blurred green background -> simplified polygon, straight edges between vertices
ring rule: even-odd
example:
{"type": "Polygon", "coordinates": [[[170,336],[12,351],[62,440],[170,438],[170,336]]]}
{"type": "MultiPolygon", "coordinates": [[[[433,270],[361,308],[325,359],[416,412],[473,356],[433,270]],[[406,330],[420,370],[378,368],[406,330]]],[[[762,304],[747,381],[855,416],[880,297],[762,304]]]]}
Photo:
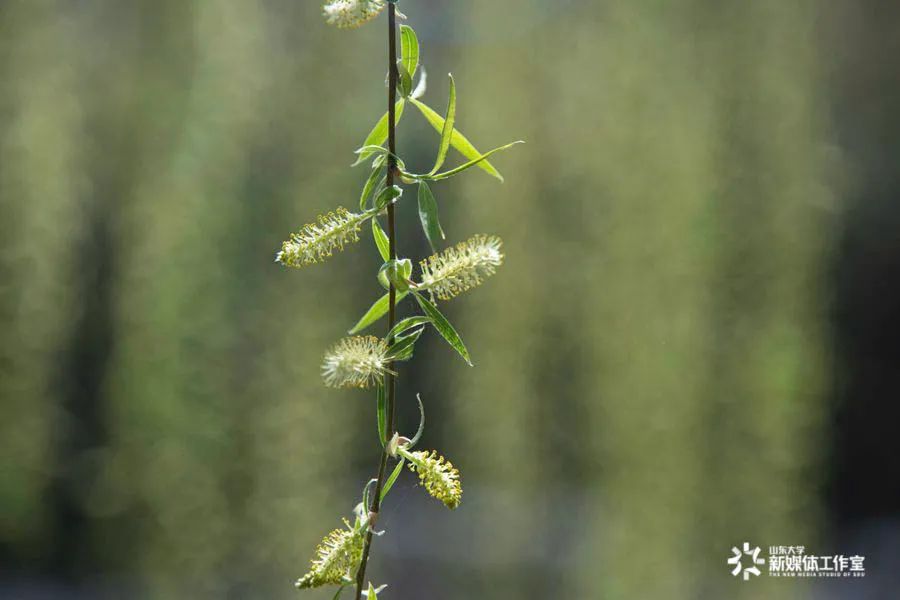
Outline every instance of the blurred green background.
{"type": "MultiPolygon", "coordinates": [[[[492,232],[505,239],[506,265],[481,288],[444,306],[471,349],[477,368],[467,368],[431,333],[421,340],[415,361],[400,368],[400,420],[411,431],[417,418],[414,393],[422,392],[429,418],[424,444],[444,452],[463,471],[464,504],[452,515],[417,489],[407,472],[382,515],[369,576],[396,599],[529,598],[623,599],[881,597],[898,555],[847,533],[874,515],[879,540],[896,530],[897,495],[893,399],[897,353],[886,333],[896,323],[898,240],[896,102],[900,10],[875,1],[539,1],[405,0],[401,7],[419,34],[430,86],[424,100],[442,112],[451,70],[459,88],[458,126],[483,150],[519,137],[527,142],[493,161],[508,179],[502,185],[478,171],[435,187],[449,243],[492,232]],[[868,553],[866,582],[732,579],[725,559],[742,543],[807,546],[822,553],[868,553]],[[868,349],[854,328],[859,313],[884,343],[868,349]],[[871,515],[859,498],[881,501],[871,515]]],[[[385,17],[353,33],[326,27],[319,3],[306,0],[6,0],[0,8],[0,595],[16,598],[290,598],[317,541],[351,511],[378,458],[372,394],[324,389],[318,374],[321,355],[379,295],[376,253],[367,238],[330,261],[298,272],[273,265],[274,254],[289,232],[339,204],[352,208],[367,172],[349,169],[354,150],[385,108],[385,17]]],[[[399,151],[413,170],[430,167],[438,137],[411,107],[399,128],[399,151]]],[[[400,252],[417,260],[428,253],[411,202],[399,207],[400,252]]]]}

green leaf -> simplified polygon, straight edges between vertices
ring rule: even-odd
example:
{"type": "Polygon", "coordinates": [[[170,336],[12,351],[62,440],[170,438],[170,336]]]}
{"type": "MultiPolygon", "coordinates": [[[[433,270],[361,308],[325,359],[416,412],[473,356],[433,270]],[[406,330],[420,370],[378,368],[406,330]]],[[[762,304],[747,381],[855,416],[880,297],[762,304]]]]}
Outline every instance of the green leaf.
{"type": "Polygon", "coordinates": [[[397,84],[400,95],[404,98],[410,96],[412,89],[412,77],[403,64],[399,59],[397,62],[398,79],[397,84]]]}
{"type": "MultiPolygon", "coordinates": [[[[362,596],[368,598],[372,599],[377,600],[377,594],[381,593],[386,587],[387,589],[387,584],[383,584],[373,589],[370,581],[369,589],[362,592],[362,596]]],[[[380,532],[375,534],[380,535],[380,532]]]]}
{"type": "Polygon", "coordinates": [[[404,280],[408,280],[411,278],[413,269],[412,262],[407,258],[402,259],[398,259],[397,263],[398,269],[398,274],[400,278],[404,280]]]}
{"type": "Polygon", "coordinates": [[[415,76],[419,61],[419,44],[416,34],[412,28],[406,25],[400,25],[401,51],[401,61],[411,78],[415,76]]]}
{"type": "MultiPolygon", "coordinates": [[[[388,149],[381,145],[365,145],[353,152],[360,155],[367,155],[366,159],[374,155],[378,155],[377,158],[382,158],[391,154],[388,149]]],[[[351,166],[356,166],[358,162],[351,166]]]]}
{"type": "Polygon", "coordinates": [[[441,135],[441,139],[435,164],[430,174],[436,173],[443,164],[450,146],[451,139],[454,131],[454,127],[456,111],[456,93],[455,82],[452,75],[448,75],[450,80],[450,88],[447,112],[445,117],[441,135]]]}
{"type": "Polygon", "coordinates": [[[425,313],[432,321],[435,328],[441,335],[460,355],[471,367],[472,365],[470,356],[460,336],[449,322],[436,307],[435,305],[418,293],[414,293],[415,297],[420,306],[425,313]]]}
{"type": "Polygon", "coordinates": [[[386,168],[382,166],[374,166],[371,173],[365,184],[360,197],[360,210],[365,210],[369,196],[371,195],[373,191],[384,185],[386,178],[384,174],[386,168]]]}
{"type": "Polygon", "coordinates": [[[399,186],[393,185],[392,186],[381,191],[376,197],[374,202],[374,206],[377,211],[381,210],[401,196],[402,196],[403,191],[399,186]]]}
{"type": "Polygon", "coordinates": [[[466,170],[471,167],[485,162],[487,158],[493,154],[509,148],[518,144],[524,143],[524,141],[519,140],[491,150],[477,158],[455,168],[442,173],[423,175],[422,178],[434,181],[437,181],[449,178],[466,170]]]}
{"type": "Polygon", "coordinates": [[[341,585],[333,597],[332,600],[339,600],[340,597],[346,586],[345,585],[341,585]]]}
{"type": "Polygon", "coordinates": [[[379,439],[383,447],[387,442],[386,432],[387,428],[386,403],[384,384],[380,383],[378,384],[376,392],[377,414],[377,423],[379,439]]]}
{"type": "MultiPolygon", "coordinates": [[[[384,144],[388,136],[388,113],[385,113],[379,120],[368,135],[362,146],[364,150],[367,147],[378,147],[384,144]]],[[[395,105],[395,125],[399,122],[402,115],[405,102],[405,98],[400,98],[395,105]]],[[[366,150],[360,153],[359,157],[353,166],[360,164],[372,156],[374,151],[366,150]]]]}
{"type": "MultiPolygon", "coordinates": [[[[461,153],[466,158],[473,160],[481,156],[481,154],[474,146],[458,129],[454,128],[450,142],[451,146],[461,153]]],[[[436,131],[442,134],[444,123],[444,118],[428,106],[419,100],[411,97],[409,99],[419,110],[436,131]]],[[[490,162],[486,160],[478,163],[479,168],[503,182],[503,177],[490,162]]]]}
{"type": "Polygon", "coordinates": [[[420,412],[420,423],[416,433],[409,443],[407,447],[410,448],[414,447],[421,438],[424,431],[425,423],[425,415],[424,406],[421,399],[420,394],[417,393],[416,396],[420,412]]]}
{"type": "Polygon", "coordinates": [[[381,266],[377,274],[377,279],[379,283],[385,290],[389,290],[391,286],[391,282],[388,278],[387,269],[391,268],[388,261],[381,266]]]}
{"type": "Polygon", "coordinates": [[[398,361],[402,361],[409,360],[413,355],[414,345],[424,330],[424,326],[408,334],[397,337],[389,349],[389,356],[391,360],[398,361]]]}
{"type": "Polygon", "coordinates": [[[388,478],[385,482],[380,495],[380,502],[384,499],[392,487],[402,471],[403,467],[405,463],[405,459],[401,457],[400,461],[398,463],[388,478]]]}
{"type": "Polygon", "coordinates": [[[385,233],[378,222],[377,218],[373,218],[371,221],[374,241],[383,260],[386,261],[390,259],[390,249],[389,251],[390,244],[388,236],[385,233]]]}
{"type": "Polygon", "coordinates": [[[418,208],[419,216],[423,231],[431,247],[433,252],[437,252],[439,241],[445,239],[445,235],[440,224],[438,216],[438,208],[437,203],[427,183],[423,181],[419,183],[418,194],[418,208]]]}
{"type": "Polygon", "coordinates": [[[375,485],[377,485],[377,479],[370,479],[366,484],[363,489],[362,499],[362,503],[363,507],[368,508],[370,505],[370,489],[375,485]]]}
{"type": "Polygon", "coordinates": [[[430,318],[423,316],[412,316],[404,319],[397,323],[391,330],[385,338],[390,339],[402,333],[407,330],[422,324],[426,324],[430,322],[430,318]]]}
{"type": "MultiPolygon", "coordinates": [[[[351,334],[355,334],[369,326],[385,315],[389,309],[389,292],[377,300],[363,316],[349,332],[351,334]]],[[[399,303],[409,292],[396,292],[395,305],[399,303]]]]}

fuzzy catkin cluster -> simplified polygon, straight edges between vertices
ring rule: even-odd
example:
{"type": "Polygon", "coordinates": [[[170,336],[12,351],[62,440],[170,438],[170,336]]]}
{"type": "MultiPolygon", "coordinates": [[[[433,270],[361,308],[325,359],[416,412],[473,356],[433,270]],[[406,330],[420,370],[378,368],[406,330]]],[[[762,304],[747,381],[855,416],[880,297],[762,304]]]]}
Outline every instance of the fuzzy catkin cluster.
{"type": "Polygon", "coordinates": [[[427,492],[433,497],[441,501],[450,509],[455,509],[460,504],[462,492],[459,471],[448,461],[434,451],[417,451],[408,453],[410,469],[418,474],[420,481],[425,487],[427,492]]]}
{"type": "Polygon", "coordinates": [[[342,339],[330,350],[326,354],[323,361],[322,370],[323,380],[327,386],[338,388],[347,387],[366,388],[377,382],[388,371],[388,346],[382,339],[372,336],[355,336],[342,339]]]}
{"type": "Polygon", "coordinates": [[[301,589],[318,587],[324,585],[341,585],[345,578],[351,577],[361,558],[364,540],[361,534],[352,527],[348,521],[344,519],[345,529],[335,529],[327,535],[318,546],[315,553],[315,557],[311,560],[310,571],[297,581],[294,586],[301,589]]]}
{"type": "Polygon", "coordinates": [[[477,235],[469,239],[428,258],[420,263],[422,274],[422,285],[442,300],[448,300],[482,283],[485,278],[494,274],[503,261],[503,255],[501,251],[502,241],[496,236],[477,235]]]}
{"type": "Polygon", "coordinates": [[[346,29],[359,27],[378,16],[384,9],[386,5],[384,0],[333,0],[322,7],[327,24],[346,29]]]}
{"type": "Polygon", "coordinates": [[[276,254],[276,261],[285,266],[297,268],[319,262],[332,255],[335,250],[343,250],[344,245],[358,241],[361,223],[366,219],[366,215],[353,213],[342,207],[338,207],[335,211],[318,217],[317,223],[304,225],[299,232],[291,234],[290,239],[283,242],[281,251],[276,254]]]}

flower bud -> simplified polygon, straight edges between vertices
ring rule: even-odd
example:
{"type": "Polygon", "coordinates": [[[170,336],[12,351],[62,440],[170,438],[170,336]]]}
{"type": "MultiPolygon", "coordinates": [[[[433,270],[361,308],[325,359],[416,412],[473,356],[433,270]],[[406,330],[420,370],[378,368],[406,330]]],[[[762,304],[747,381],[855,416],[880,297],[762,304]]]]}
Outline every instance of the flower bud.
{"type": "Polygon", "coordinates": [[[387,454],[392,457],[396,457],[399,444],[399,435],[396,431],[390,440],[387,445],[386,450],[387,454]]]}
{"type": "Polygon", "coordinates": [[[384,263],[379,270],[378,275],[378,280],[385,289],[389,289],[391,282],[399,293],[409,290],[409,279],[412,273],[412,265],[410,259],[394,259],[384,263]]]}

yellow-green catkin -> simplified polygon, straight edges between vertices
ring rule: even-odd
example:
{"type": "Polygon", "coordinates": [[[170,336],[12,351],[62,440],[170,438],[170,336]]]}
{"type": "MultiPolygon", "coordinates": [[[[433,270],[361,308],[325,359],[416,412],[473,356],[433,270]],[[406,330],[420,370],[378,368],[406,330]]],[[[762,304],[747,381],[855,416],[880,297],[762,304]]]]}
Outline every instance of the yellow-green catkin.
{"type": "Polygon", "coordinates": [[[462,493],[459,471],[448,461],[434,451],[417,451],[403,453],[409,461],[409,468],[419,476],[420,481],[425,487],[427,492],[433,497],[441,501],[450,509],[455,509],[460,504],[462,493]]]}
{"type": "Polygon", "coordinates": [[[328,534],[317,547],[314,558],[311,560],[310,571],[295,583],[296,587],[302,589],[319,587],[325,585],[340,585],[352,576],[360,561],[363,547],[363,536],[357,531],[353,529],[348,521],[343,519],[346,529],[335,529],[328,534]]]}
{"type": "Polygon", "coordinates": [[[494,274],[503,261],[501,250],[502,242],[497,236],[476,235],[469,239],[430,257],[420,263],[422,274],[421,285],[442,300],[448,300],[457,296],[463,292],[481,284],[485,278],[494,274]]]}
{"type": "Polygon", "coordinates": [[[360,226],[368,216],[362,214],[352,213],[340,206],[334,211],[318,217],[317,223],[303,225],[299,232],[290,235],[290,239],[284,242],[281,249],[276,256],[276,261],[285,266],[297,268],[322,261],[332,255],[335,250],[343,250],[345,244],[358,242],[360,226]]]}
{"type": "Polygon", "coordinates": [[[388,345],[382,340],[373,336],[355,336],[342,339],[325,354],[322,367],[322,374],[325,384],[330,387],[341,388],[347,387],[366,388],[377,382],[388,371],[388,345]]]}

